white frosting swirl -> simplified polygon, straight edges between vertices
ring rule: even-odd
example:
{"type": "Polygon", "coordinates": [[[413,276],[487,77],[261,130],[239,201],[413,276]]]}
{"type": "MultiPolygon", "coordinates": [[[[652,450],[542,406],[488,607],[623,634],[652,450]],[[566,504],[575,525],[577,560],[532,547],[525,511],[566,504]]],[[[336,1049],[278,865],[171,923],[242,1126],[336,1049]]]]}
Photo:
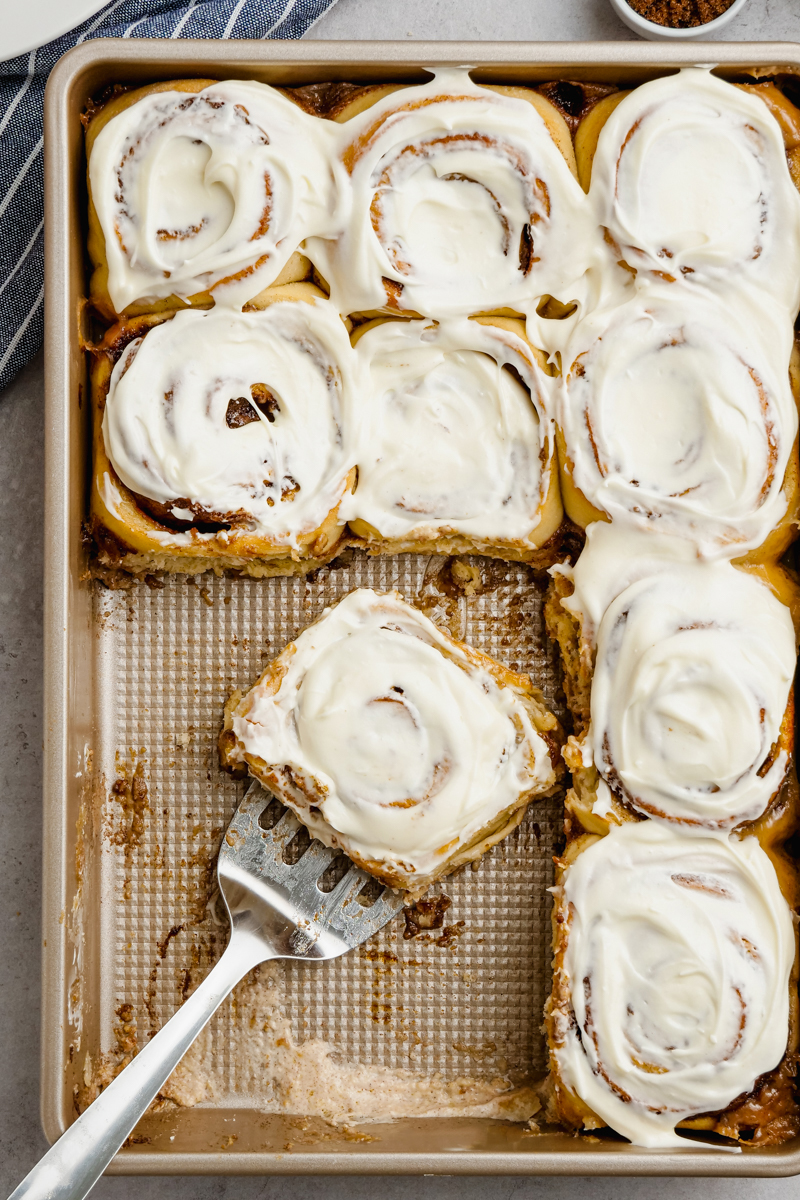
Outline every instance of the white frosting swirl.
{"type": "Polygon", "coordinates": [[[726,563],[673,565],[668,570],[629,585],[610,605],[600,624],[591,699],[591,743],[595,764],[616,796],[643,813],[694,828],[724,829],[760,815],[783,780],[788,758],[783,749],[770,759],[783,720],[796,665],[794,632],[790,614],[763,583],[726,563]]]}
{"type": "Polygon", "coordinates": [[[557,1014],[555,1054],[563,1081],[609,1126],[638,1145],[659,1148],[691,1146],[675,1132],[676,1123],[693,1115],[721,1110],[780,1062],[786,1050],[789,1013],[789,979],[795,955],[794,925],[773,866],[756,839],[685,838],[659,823],[648,821],[620,826],[582,852],[567,870],[557,894],[567,942],[559,981],[570,997],[557,1014]]]}
{"type": "Polygon", "coordinates": [[[234,715],[233,728],[241,752],[262,760],[275,775],[282,798],[294,806],[313,834],[365,859],[411,876],[432,874],[504,811],[519,804],[527,792],[545,790],[556,781],[546,743],[534,728],[517,691],[499,685],[481,657],[454,642],[398,595],[360,589],[347,596],[299,636],[245,700],[244,715],[234,715]]]}
{"type": "Polygon", "coordinates": [[[559,417],[575,484],[591,503],[617,520],[691,538],[702,554],[742,553],[761,544],[785,513],[787,501],[781,490],[797,430],[797,411],[787,374],[793,335],[788,321],[776,320],[769,327],[752,316],[745,329],[733,310],[718,312],[715,305],[674,289],[654,287],[615,309],[596,311],[579,324],[563,360],[568,364],[559,394],[559,417]]]}
{"type": "Polygon", "coordinates": [[[336,226],[337,128],[304,112],[276,90],[254,81],[227,81],[197,92],[165,91],[148,94],[112,118],[99,133],[88,161],[92,198],[105,239],[110,299],[118,313],[134,301],[176,295],[184,298],[227,281],[226,300],[243,304],[273,281],[304,237],[310,234],[329,234],[336,226]]]}
{"type": "Polygon", "coordinates": [[[529,346],[515,332],[463,319],[437,325],[429,321],[388,321],[367,331],[355,345],[362,377],[352,424],[357,438],[358,487],[341,508],[344,519],[365,521],[387,538],[430,538],[447,531],[485,539],[530,541],[541,520],[541,510],[550,488],[554,439],[550,420],[545,415],[545,398],[553,381],[539,368],[529,346]]]}
{"type": "Polygon", "coordinates": [[[790,176],[780,127],[764,102],[699,68],[685,68],[678,73],[636,87],[611,113],[601,132],[593,162],[590,196],[598,223],[607,229],[631,267],[667,279],[717,289],[727,299],[732,289],[760,286],[794,315],[800,305],[800,198],[790,176]]]}
{"type": "Polygon", "coordinates": [[[582,641],[587,652],[593,652],[600,623],[611,602],[633,582],[665,571],[669,573],[677,564],[691,564],[697,560],[696,550],[687,539],[654,536],[652,531],[633,528],[625,524],[597,521],[587,526],[585,543],[575,565],[559,564],[550,569],[551,575],[564,575],[573,582],[573,593],[561,600],[561,605],[579,621],[582,641]]]}
{"type": "Polygon", "coordinates": [[[331,286],[331,296],[343,312],[374,310],[386,304],[434,317],[459,316],[509,306],[525,312],[541,294],[577,287],[596,244],[585,196],[536,108],[527,101],[481,88],[472,82],[465,70],[437,70],[433,81],[392,94],[343,126],[351,142],[342,153],[351,178],[353,208],[347,230],[337,241],[309,240],[307,251],[331,286]]]}
{"type": "MultiPolygon", "coordinates": [[[[225,309],[180,312],[128,346],[113,370],[103,420],[103,438],[108,456],[121,480],[134,492],[159,503],[188,501],[205,512],[237,517],[235,524],[292,545],[299,534],[316,529],[341,499],[351,462],[342,433],[343,412],[352,386],[352,350],[343,323],[325,299],[311,303],[282,301],[256,312],[238,313],[225,309]]],[[[195,512],[180,502],[171,509],[171,517],[191,523],[195,512]]]]}

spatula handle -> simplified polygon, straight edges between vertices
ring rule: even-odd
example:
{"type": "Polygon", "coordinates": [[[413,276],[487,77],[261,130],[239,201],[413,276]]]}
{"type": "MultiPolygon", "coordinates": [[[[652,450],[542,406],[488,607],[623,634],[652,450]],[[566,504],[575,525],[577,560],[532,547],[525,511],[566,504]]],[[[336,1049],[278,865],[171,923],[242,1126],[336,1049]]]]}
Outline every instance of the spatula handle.
{"type": "Polygon", "coordinates": [[[220,960],[201,984],[167,1023],[69,1128],[13,1192],[9,1200],[83,1200],[135,1126],[183,1056],[219,1006],[242,977],[266,957],[264,942],[241,932],[234,935],[220,960]]]}

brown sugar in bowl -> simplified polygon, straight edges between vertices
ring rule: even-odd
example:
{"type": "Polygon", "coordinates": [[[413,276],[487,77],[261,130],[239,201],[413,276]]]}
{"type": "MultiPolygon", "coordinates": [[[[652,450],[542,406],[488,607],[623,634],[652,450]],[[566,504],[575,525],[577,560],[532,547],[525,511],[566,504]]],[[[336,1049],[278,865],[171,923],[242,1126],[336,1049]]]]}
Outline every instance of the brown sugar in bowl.
{"type": "Polygon", "coordinates": [[[670,40],[701,39],[713,37],[741,11],[748,0],[731,0],[726,6],[726,0],[610,0],[613,10],[629,28],[646,40],[670,40]]]}

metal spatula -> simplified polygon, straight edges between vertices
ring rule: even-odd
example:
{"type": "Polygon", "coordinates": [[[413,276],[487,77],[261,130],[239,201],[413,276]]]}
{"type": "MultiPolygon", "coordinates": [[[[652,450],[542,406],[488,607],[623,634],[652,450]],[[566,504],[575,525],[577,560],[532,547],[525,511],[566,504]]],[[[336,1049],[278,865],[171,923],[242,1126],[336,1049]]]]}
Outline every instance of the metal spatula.
{"type": "Polygon", "coordinates": [[[336,851],[310,839],[299,821],[257,784],[251,785],[226,831],[218,859],[217,878],[231,923],[230,942],[219,962],[171,1019],[66,1132],[11,1195],[10,1200],[83,1200],[196,1037],[237,982],[258,963],[275,958],[318,960],[337,958],[362,943],[401,910],[403,897],[380,886],[336,851]]]}

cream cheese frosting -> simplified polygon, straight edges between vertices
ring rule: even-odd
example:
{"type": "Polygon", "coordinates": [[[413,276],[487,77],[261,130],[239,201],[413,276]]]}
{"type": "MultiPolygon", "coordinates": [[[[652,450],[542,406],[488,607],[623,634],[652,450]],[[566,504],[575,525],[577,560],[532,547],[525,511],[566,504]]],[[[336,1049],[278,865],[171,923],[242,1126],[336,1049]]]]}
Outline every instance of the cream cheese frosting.
{"type": "Polygon", "coordinates": [[[326,299],[311,303],[282,301],[256,312],[238,313],[223,308],[181,312],[128,345],[113,370],[103,418],[103,439],[110,460],[121,480],[135,493],[171,506],[174,520],[193,522],[193,510],[187,501],[206,512],[237,517],[237,524],[292,546],[299,534],[316,529],[341,499],[351,463],[342,426],[352,384],[352,349],[343,324],[326,299]]]}
{"type": "Polygon", "coordinates": [[[348,140],[341,153],[349,172],[352,209],[343,235],[334,240],[309,239],[306,250],[330,286],[333,300],[344,313],[380,309],[393,297],[393,306],[434,317],[459,316],[509,306],[525,313],[546,292],[567,301],[580,297],[583,276],[598,247],[586,198],[537,109],[525,100],[479,87],[463,69],[436,69],[433,81],[391,94],[342,126],[348,140]]]}
{"type": "Polygon", "coordinates": [[[561,605],[577,619],[580,625],[581,639],[588,651],[594,652],[600,621],[613,600],[632,583],[643,578],[672,570],[675,565],[696,563],[698,555],[691,543],[685,538],[656,536],[651,532],[615,522],[595,521],[587,527],[585,543],[574,566],[564,562],[551,568],[550,574],[566,576],[573,584],[573,594],[561,599],[561,605]]]}
{"type": "Polygon", "coordinates": [[[707,69],[691,67],[636,87],[611,113],[601,132],[592,166],[590,197],[597,223],[608,231],[625,261],[639,272],[692,287],[713,289],[727,301],[731,291],[760,287],[794,316],[800,304],[800,198],[789,173],[781,129],[762,100],[717,78],[707,69]]]}
{"type": "Polygon", "coordinates": [[[345,520],[365,520],[385,538],[434,537],[446,530],[485,539],[533,541],[551,485],[554,438],[547,395],[554,381],[540,369],[529,346],[513,331],[464,319],[437,324],[430,321],[387,321],[367,331],[355,345],[361,378],[352,424],[357,440],[358,486],[340,510],[345,520]]]}
{"type": "Polygon", "coordinates": [[[786,512],[787,500],[781,489],[797,431],[797,411],[788,376],[793,333],[788,321],[739,320],[734,306],[723,313],[703,299],[662,286],[650,289],[616,308],[596,310],[578,325],[566,351],[566,370],[558,396],[558,418],[576,486],[592,504],[618,522],[690,538],[703,555],[737,555],[760,545],[786,512]]]}
{"type": "Polygon", "coordinates": [[[518,806],[529,792],[546,790],[556,781],[546,743],[534,727],[517,691],[497,683],[483,658],[449,638],[397,593],[383,594],[360,588],[326,611],[290,645],[233,716],[238,755],[259,762],[281,780],[280,796],[293,806],[314,835],[368,862],[411,877],[432,874],[507,810],[518,806]]]}
{"type": "Polygon", "coordinates": [[[590,742],[596,766],[615,796],[646,815],[681,824],[685,830],[720,830],[760,816],[782,781],[787,765],[787,751],[775,748],[788,701],[796,664],[794,632],[789,610],[758,580],[725,563],[681,565],[673,561],[669,569],[631,584],[611,603],[600,623],[592,688],[590,742]]]}
{"type": "Polygon", "coordinates": [[[690,1147],[675,1131],[676,1123],[693,1115],[718,1110],[752,1088],[760,1075],[778,1065],[786,1050],[789,1013],[789,979],[795,955],[795,929],[772,863],[755,838],[686,838],[660,823],[647,821],[619,826],[584,850],[568,868],[555,894],[566,928],[566,950],[558,972],[563,1002],[555,1016],[555,1053],[562,1080],[609,1126],[638,1145],[653,1148],[690,1147]]]}
{"type": "Polygon", "coordinates": [[[90,154],[89,171],[92,198],[105,239],[109,294],[117,312],[137,300],[176,296],[185,298],[228,281],[221,294],[226,302],[242,305],[273,281],[306,235],[331,233],[338,225],[337,205],[342,193],[335,180],[339,167],[336,126],[308,115],[278,91],[254,81],[226,81],[196,92],[164,91],[148,94],[113,117],[98,135],[90,154]]]}

